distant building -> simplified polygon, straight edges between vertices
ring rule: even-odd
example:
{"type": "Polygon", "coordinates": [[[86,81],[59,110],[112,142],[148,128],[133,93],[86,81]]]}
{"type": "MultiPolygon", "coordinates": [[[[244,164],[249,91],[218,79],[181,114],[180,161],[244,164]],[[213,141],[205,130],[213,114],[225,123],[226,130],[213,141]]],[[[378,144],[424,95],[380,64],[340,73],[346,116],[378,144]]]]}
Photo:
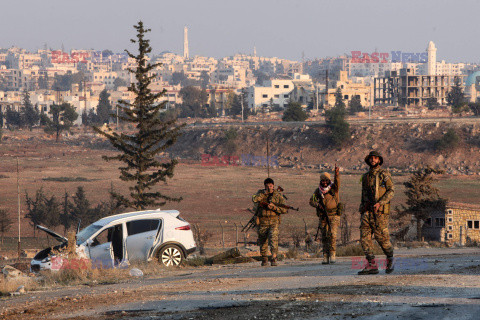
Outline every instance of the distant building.
{"type": "Polygon", "coordinates": [[[455,77],[463,77],[452,75],[417,75],[415,71],[411,69],[405,68],[399,72],[395,71],[390,72],[386,72],[385,77],[379,77],[374,79],[374,105],[410,106],[408,105],[423,106],[427,105],[427,100],[432,97],[437,99],[438,104],[442,105],[446,105],[446,101],[447,95],[454,83],[455,77]]]}
{"type": "Polygon", "coordinates": [[[257,85],[247,88],[247,95],[248,107],[256,111],[256,110],[260,108],[266,109],[275,108],[285,108],[290,100],[290,96],[294,88],[293,80],[288,79],[274,79],[267,81],[265,81],[263,86],[257,85]]]}
{"type": "Polygon", "coordinates": [[[351,99],[356,96],[360,99],[362,106],[370,106],[372,101],[372,92],[373,88],[371,84],[367,84],[362,81],[356,82],[349,78],[348,80],[347,71],[339,71],[339,79],[333,83],[333,85],[329,83],[329,88],[321,93],[319,99],[323,104],[325,109],[329,109],[335,105],[336,97],[336,93],[339,87],[342,93],[344,102],[347,106],[351,99]]]}
{"type": "Polygon", "coordinates": [[[480,206],[460,203],[449,203],[444,211],[435,212],[427,219],[422,228],[422,234],[425,240],[431,240],[444,242],[452,245],[457,244],[464,245],[470,242],[480,242],[480,206]]]}

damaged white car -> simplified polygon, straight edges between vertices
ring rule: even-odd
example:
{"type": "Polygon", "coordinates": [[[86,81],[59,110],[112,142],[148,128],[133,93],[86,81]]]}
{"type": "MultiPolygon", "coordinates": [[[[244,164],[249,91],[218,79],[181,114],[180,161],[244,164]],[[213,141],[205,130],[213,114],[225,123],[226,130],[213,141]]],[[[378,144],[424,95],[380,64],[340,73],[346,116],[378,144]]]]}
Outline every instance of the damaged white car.
{"type": "MultiPolygon", "coordinates": [[[[155,259],[164,266],[179,266],[189,254],[195,251],[196,246],[190,224],[180,217],[177,210],[149,210],[121,214],[105,217],[81,230],[76,236],[76,250],[77,256],[76,267],[81,267],[82,261],[90,261],[93,267],[104,268],[110,268],[128,261],[138,260],[149,261],[155,259]]],[[[47,248],[37,253],[31,262],[31,270],[35,272],[42,270],[65,268],[66,261],[57,253],[68,247],[68,239],[42,226],[36,226],[40,229],[53,236],[62,243],[55,247],[47,248]]]]}

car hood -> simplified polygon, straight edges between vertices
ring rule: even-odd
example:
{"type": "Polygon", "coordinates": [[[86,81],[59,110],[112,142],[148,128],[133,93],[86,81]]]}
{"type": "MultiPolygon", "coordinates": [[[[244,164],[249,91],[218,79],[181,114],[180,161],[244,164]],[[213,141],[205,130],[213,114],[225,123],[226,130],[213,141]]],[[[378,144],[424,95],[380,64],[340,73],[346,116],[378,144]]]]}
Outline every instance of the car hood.
{"type": "Polygon", "coordinates": [[[68,241],[68,239],[49,229],[40,225],[37,225],[36,227],[41,230],[45,232],[60,242],[65,243],[69,242],[68,241]]]}

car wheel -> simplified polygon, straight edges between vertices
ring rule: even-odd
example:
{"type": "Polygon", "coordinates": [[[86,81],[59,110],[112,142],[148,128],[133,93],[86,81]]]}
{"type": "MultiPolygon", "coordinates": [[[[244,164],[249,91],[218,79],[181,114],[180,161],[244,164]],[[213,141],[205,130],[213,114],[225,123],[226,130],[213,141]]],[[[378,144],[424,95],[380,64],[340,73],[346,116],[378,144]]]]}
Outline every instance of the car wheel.
{"type": "Polygon", "coordinates": [[[183,262],[184,258],[184,255],[182,251],[178,246],[174,245],[168,245],[166,246],[160,250],[157,256],[159,263],[167,267],[176,267],[180,266],[183,262]]]}

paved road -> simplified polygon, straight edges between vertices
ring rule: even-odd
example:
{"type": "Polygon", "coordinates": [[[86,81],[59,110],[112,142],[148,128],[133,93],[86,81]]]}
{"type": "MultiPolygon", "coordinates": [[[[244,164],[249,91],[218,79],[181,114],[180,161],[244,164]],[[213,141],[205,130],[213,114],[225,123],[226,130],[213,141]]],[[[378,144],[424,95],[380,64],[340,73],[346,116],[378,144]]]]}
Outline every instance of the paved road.
{"type": "MultiPolygon", "coordinates": [[[[347,119],[348,122],[353,125],[357,124],[359,125],[363,125],[371,123],[380,124],[387,124],[394,123],[399,124],[408,123],[412,124],[413,123],[417,124],[424,123],[443,123],[466,124],[480,124],[480,117],[447,118],[430,118],[408,117],[401,118],[395,117],[396,118],[368,119],[347,119]]],[[[322,121],[291,122],[276,121],[262,122],[242,122],[207,123],[191,124],[186,127],[189,128],[203,128],[222,127],[239,126],[246,127],[265,126],[288,127],[298,127],[306,125],[310,126],[317,125],[324,125],[326,121],[322,120],[322,121]]]]}
{"type": "Polygon", "coordinates": [[[284,261],[277,267],[260,267],[258,263],[185,269],[170,272],[158,277],[105,286],[69,288],[53,292],[38,292],[0,302],[3,310],[34,301],[45,301],[41,304],[52,304],[50,318],[63,319],[112,319],[116,318],[137,319],[343,319],[384,319],[389,316],[398,319],[478,319],[480,312],[480,253],[478,248],[460,249],[428,249],[398,250],[396,271],[389,276],[382,272],[374,276],[357,276],[358,259],[342,258],[334,265],[321,265],[318,260],[284,261]],[[79,297],[76,303],[65,303],[56,309],[53,301],[72,301],[72,297],[79,297]],[[82,301],[89,305],[79,306],[82,301]]]}

